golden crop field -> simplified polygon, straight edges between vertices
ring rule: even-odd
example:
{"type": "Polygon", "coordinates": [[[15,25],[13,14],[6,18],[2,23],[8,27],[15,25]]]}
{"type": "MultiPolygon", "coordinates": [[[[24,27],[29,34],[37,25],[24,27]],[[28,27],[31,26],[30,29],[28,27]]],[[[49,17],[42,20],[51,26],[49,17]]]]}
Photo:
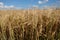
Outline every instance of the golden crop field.
{"type": "Polygon", "coordinates": [[[41,10],[37,9],[39,10],[35,9],[37,10],[0,10],[0,40],[60,40],[60,10],[56,9],[58,10],[53,10],[49,9],[47,10],[41,10]]]}

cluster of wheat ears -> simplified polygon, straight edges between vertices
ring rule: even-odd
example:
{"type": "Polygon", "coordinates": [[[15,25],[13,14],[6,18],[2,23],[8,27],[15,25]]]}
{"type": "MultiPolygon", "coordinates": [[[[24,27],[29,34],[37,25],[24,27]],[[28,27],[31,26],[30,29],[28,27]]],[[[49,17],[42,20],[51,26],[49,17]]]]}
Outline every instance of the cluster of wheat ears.
{"type": "Polygon", "coordinates": [[[51,9],[47,10],[39,10],[35,9],[37,10],[0,10],[0,40],[60,40],[60,10],[49,10],[51,9]]]}

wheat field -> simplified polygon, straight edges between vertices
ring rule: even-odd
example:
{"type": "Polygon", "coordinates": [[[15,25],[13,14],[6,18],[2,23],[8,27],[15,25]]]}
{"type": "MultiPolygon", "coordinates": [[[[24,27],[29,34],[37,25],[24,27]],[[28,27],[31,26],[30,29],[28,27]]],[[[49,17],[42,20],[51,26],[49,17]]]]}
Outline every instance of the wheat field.
{"type": "Polygon", "coordinates": [[[35,9],[37,10],[0,10],[0,40],[60,40],[60,10],[56,9],[57,10],[49,10],[51,9],[45,10],[39,10],[35,9]]]}

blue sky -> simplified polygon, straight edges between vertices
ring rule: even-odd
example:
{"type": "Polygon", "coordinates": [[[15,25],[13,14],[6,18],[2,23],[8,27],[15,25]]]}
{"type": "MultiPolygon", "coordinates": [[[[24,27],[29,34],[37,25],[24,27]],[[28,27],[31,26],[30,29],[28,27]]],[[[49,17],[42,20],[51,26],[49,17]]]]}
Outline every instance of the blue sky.
{"type": "Polygon", "coordinates": [[[52,4],[56,4],[58,6],[60,2],[57,2],[60,0],[0,0],[1,5],[4,4],[2,5],[6,7],[7,5],[7,7],[11,6],[14,7],[12,6],[19,8],[27,8],[31,6],[38,6],[38,7],[51,6],[52,4]]]}

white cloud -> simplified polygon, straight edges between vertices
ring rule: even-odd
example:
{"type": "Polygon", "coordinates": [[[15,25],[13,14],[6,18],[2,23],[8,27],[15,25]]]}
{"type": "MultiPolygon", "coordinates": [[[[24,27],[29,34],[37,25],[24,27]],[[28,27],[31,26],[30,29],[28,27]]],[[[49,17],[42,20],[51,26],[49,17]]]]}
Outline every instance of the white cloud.
{"type": "Polygon", "coordinates": [[[42,1],[38,1],[39,5],[40,4],[44,3],[42,1]]]}
{"type": "Polygon", "coordinates": [[[41,1],[38,1],[38,4],[42,4],[48,2],[50,0],[45,0],[41,1]]]}
{"type": "Polygon", "coordinates": [[[46,0],[44,1],[48,1],[50,0],[46,0]]]}
{"type": "Polygon", "coordinates": [[[4,8],[10,9],[11,8],[15,8],[15,6],[14,5],[10,5],[10,6],[5,5],[4,8]]]}
{"type": "Polygon", "coordinates": [[[3,6],[0,6],[0,8],[3,8],[3,6]]]}
{"type": "Polygon", "coordinates": [[[4,5],[3,2],[0,2],[0,8],[3,8],[4,5]]]}
{"type": "Polygon", "coordinates": [[[5,5],[4,7],[6,8],[10,8],[9,7],[5,5]]]}
{"type": "Polygon", "coordinates": [[[16,7],[13,5],[8,6],[11,8],[12,8],[16,7]]]}
{"type": "Polygon", "coordinates": [[[0,8],[11,9],[11,8],[15,8],[15,6],[13,5],[7,6],[9,5],[4,5],[4,3],[2,2],[0,2],[0,8]]]}
{"type": "Polygon", "coordinates": [[[0,2],[0,5],[3,5],[3,2],[0,2]]]}
{"type": "Polygon", "coordinates": [[[38,8],[38,5],[33,5],[33,7],[38,8]]]}

